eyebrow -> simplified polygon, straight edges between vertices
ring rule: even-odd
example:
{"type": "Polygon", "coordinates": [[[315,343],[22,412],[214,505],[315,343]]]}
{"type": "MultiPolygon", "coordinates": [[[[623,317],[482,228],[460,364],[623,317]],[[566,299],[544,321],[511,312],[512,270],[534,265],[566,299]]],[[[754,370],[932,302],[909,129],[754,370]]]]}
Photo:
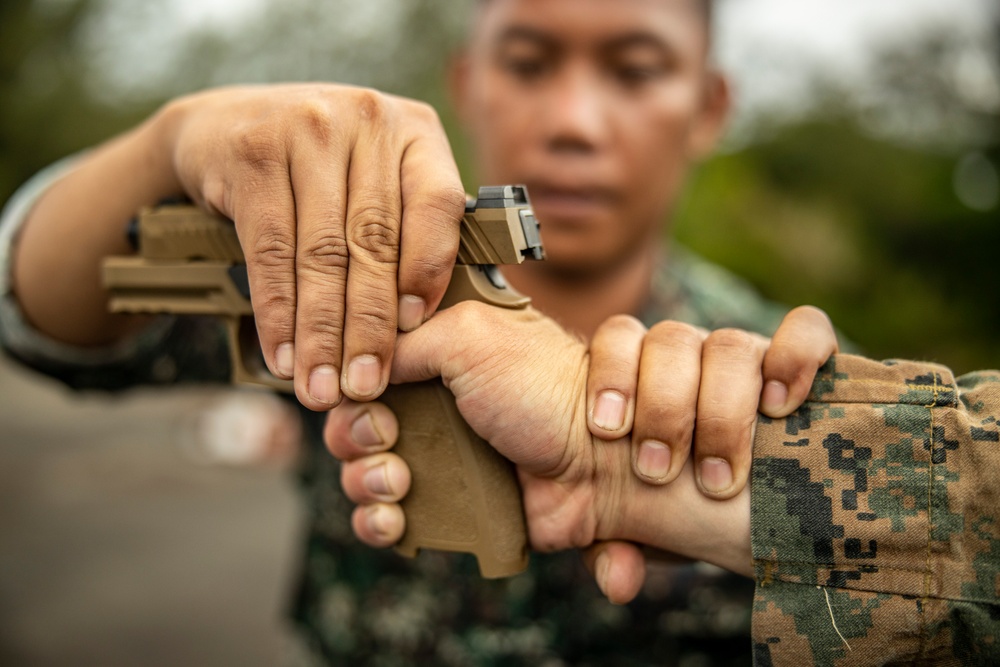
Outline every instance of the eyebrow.
{"type": "Polygon", "coordinates": [[[557,45],[558,41],[547,33],[527,26],[518,25],[506,27],[497,40],[498,44],[502,44],[519,41],[527,41],[536,43],[542,46],[553,47],[557,45]]]}
{"type": "MultiPolygon", "coordinates": [[[[666,54],[672,54],[674,49],[660,37],[651,33],[643,31],[636,31],[615,36],[599,44],[598,48],[602,51],[617,51],[632,48],[651,48],[666,54]]],[[[547,32],[523,25],[515,25],[507,28],[501,33],[498,39],[498,44],[522,41],[531,42],[543,47],[553,48],[559,46],[559,40],[547,32]]]]}
{"type": "Polygon", "coordinates": [[[673,50],[669,44],[659,37],[647,32],[634,32],[616,37],[602,44],[602,49],[608,51],[614,51],[632,48],[652,48],[665,53],[671,53],[673,50]]]}

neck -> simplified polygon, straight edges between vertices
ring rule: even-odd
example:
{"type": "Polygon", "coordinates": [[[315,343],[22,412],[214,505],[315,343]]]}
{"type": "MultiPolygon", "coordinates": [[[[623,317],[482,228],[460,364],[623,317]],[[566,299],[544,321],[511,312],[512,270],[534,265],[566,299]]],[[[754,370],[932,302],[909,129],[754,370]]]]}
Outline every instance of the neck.
{"type": "Polygon", "coordinates": [[[637,314],[647,301],[658,248],[654,242],[640,249],[629,261],[621,262],[604,270],[591,272],[574,272],[556,269],[542,262],[503,267],[504,275],[514,288],[532,297],[532,306],[552,318],[569,331],[589,339],[603,321],[615,314],[637,314]]]}

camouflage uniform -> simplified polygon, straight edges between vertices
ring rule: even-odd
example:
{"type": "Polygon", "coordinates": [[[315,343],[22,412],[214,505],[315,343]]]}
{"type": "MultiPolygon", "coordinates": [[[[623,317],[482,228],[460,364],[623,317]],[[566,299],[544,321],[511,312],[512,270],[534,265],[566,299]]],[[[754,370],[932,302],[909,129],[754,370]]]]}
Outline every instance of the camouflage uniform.
{"type": "Polygon", "coordinates": [[[753,629],[755,662],[759,665],[1000,664],[1000,383],[1000,373],[991,371],[955,378],[946,367],[908,362],[876,362],[843,354],[825,365],[806,404],[785,420],[759,420],[752,473],[752,544],[757,583],[753,629]]]}
{"type": "MultiPolygon", "coordinates": [[[[753,607],[755,640],[749,641],[754,582],[701,564],[657,571],[636,601],[622,608],[605,602],[575,553],[533,555],[530,572],[502,581],[482,581],[471,557],[427,552],[412,561],[358,544],[349,527],[350,504],[340,491],[338,466],[320,445],[320,417],[303,410],[311,446],[302,473],[311,522],[294,612],[305,642],[301,660],[318,664],[411,665],[718,665],[750,663],[751,652],[759,664],[855,664],[860,659],[957,655],[984,662],[997,659],[1000,580],[1000,547],[996,492],[988,488],[985,475],[999,471],[996,418],[1000,413],[997,376],[984,374],[957,386],[945,369],[923,365],[886,366],[844,356],[826,368],[807,406],[786,420],[764,421],[758,431],[753,472],[753,535],[758,584],[753,607]]],[[[13,355],[74,387],[115,389],[143,383],[226,380],[229,368],[221,327],[209,320],[187,317],[161,321],[140,337],[107,351],[86,354],[43,340],[24,323],[6,289],[6,249],[35,192],[55,176],[51,174],[28,186],[6,212],[0,239],[0,338],[13,355]]],[[[733,326],[770,333],[783,314],[725,272],[677,249],[654,278],[651,299],[640,315],[648,324],[669,317],[711,328],[733,326]]]]}

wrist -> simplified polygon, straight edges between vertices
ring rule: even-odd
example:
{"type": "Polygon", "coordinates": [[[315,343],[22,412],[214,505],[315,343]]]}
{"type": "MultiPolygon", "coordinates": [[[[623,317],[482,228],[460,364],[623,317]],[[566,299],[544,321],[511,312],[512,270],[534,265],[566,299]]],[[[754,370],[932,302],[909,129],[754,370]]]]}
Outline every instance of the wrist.
{"type": "Polygon", "coordinates": [[[735,497],[727,500],[716,500],[704,496],[697,487],[691,460],[687,463],[676,480],[665,486],[650,485],[638,480],[632,472],[627,441],[605,442],[595,438],[596,465],[594,502],[596,521],[595,538],[600,540],[619,539],[647,545],[691,559],[707,562],[747,576],[752,576],[752,561],[750,540],[750,487],[735,497]]]}

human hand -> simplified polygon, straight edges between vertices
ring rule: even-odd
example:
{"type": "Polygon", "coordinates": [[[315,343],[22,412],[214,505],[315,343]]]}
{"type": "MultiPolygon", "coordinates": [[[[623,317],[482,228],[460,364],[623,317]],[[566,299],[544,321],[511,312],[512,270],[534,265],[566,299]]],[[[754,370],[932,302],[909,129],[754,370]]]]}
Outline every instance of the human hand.
{"type": "MultiPolygon", "coordinates": [[[[743,572],[749,572],[749,495],[745,492],[728,504],[706,499],[697,491],[690,465],[677,483],[660,490],[633,478],[627,449],[619,442],[602,442],[587,431],[585,394],[587,361],[584,345],[533,311],[504,311],[468,302],[438,314],[416,332],[399,337],[392,381],[415,381],[440,375],[456,397],[458,408],[475,431],[516,464],[523,493],[530,542],[535,549],[551,550],[590,545],[595,539],[621,538],[642,541],[687,557],[703,559],[743,572]],[[650,522],[650,503],[663,503],[662,522],[650,522]],[[681,505],[686,509],[680,516],[672,516],[681,505]]],[[[360,504],[353,516],[353,528],[361,540],[376,547],[396,543],[405,530],[405,517],[397,504],[409,487],[409,471],[404,461],[389,451],[397,430],[392,414],[381,403],[357,404],[347,402],[329,414],[324,438],[330,451],[344,462],[341,482],[348,497],[360,504]]]]}
{"type": "MultiPolygon", "coordinates": [[[[635,476],[651,484],[664,485],[677,478],[694,448],[699,489],[708,497],[727,499],[743,491],[749,475],[754,431],[758,411],[774,418],[786,417],[806,399],[817,370],[838,348],[836,335],[827,315],[814,307],[800,307],[789,312],[772,339],[732,328],[711,332],[678,322],[664,321],[647,331],[639,321],[625,315],[611,318],[601,325],[590,343],[591,364],[588,382],[588,424],[592,435],[611,441],[632,432],[631,459],[635,476]]],[[[636,545],[614,542],[590,546],[583,557],[603,592],[614,602],[627,602],[637,595],[645,579],[645,552],[636,545]]]]}
{"type": "Polygon", "coordinates": [[[588,381],[588,425],[592,434],[606,440],[616,440],[632,432],[632,467],[637,476],[650,484],[666,484],[676,478],[693,449],[697,466],[697,481],[703,493],[713,498],[729,498],[739,493],[747,483],[752,457],[753,433],[758,411],[772,418],[783,418],[799,407],[807,397],[817,370],[838,350],[837,336],[825,312],[807,305],[788,312],[772,339],[736,329],[723,329],[711,332],[679,322],[663,321],[648,330],[632,316],[614,316],[600,326],[590,343],[591,366],[588,381]]]}
{"type": "Polygon", "coordinates": [[[387,383],[397,328],[407,331],[419,326],[436,308],[447,286],[457,249],[465,196],[445,133],[429,105],[365,89],[329,84],[295,84],[219,89],[179,99],[164,108],[169,145],[178,181],[196,202],[233,220],[246,256],[251,295],[263,357],[278,378],[293,378],[297,399],[313,410],[331,409],[345,395],[361,401],[380,395],[387,383]]]}

